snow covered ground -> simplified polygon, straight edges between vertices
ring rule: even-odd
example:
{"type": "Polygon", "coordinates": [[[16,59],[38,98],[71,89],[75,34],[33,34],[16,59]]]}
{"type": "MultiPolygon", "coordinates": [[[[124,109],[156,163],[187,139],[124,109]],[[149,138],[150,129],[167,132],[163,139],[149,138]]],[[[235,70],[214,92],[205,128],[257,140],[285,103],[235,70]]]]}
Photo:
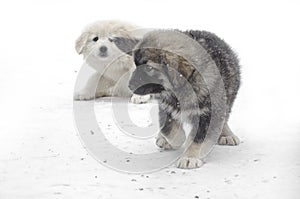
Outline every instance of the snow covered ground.
{"type": "MultiPolygon", "coordinates": [[[[0,2],[1,35],[0,40],[0,163],[0,199],[67,198],[115,199],[124,198],[253,198],[298,198],[300,186],[300,96],[299,92],[300,78],[299,49],[300,43],[298,22],[300,5],[297,1],[267,2],[212,1],[208,2],[194,1],[116,1],[42,1],[31,0],[0,2]],[[84,25],[99,19],[121,19],[147,27],[160,28],[203,29],[213,31],[230,43],[239,54],[243,68],[243,83],[230,120],[230,126],[243,142],[237,147],[216,146],[207,158],[205,166],[194,170],[179,170],[172,165],[157,172],[141,174],[128,174],[110,169],[97,162],[83,147],[74,124],[72,94],[75,81],[82,61],[74,49],[74,42],[84,25]]],[[[111,135],[122,134],[114,129],[114,122],[108,101],[99,100],[94,104],[98,123],[106,129],[111,142],[121,149],[140,153],[157,151],[153,138],[146,141],[121,138],[116,139],[111,135]]],[[[156,124],[149,117],[149,110],[153,110],[153,103],[143,105],[130,105],[129,114],[134,123],[143,126],[156,124]]],[[[126,122],[119,125],[125,128],[136,128],[126,122]]],[[[122,103],[128,103],[124,98],[122,103]]]]}

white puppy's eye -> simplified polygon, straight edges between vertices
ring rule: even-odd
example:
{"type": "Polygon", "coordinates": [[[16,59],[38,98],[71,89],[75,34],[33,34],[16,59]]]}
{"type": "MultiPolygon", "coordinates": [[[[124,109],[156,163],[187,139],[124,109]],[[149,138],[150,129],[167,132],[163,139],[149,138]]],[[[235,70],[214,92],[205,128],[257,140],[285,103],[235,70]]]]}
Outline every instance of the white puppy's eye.
{"type": "Polygon", "coordinates": [[[99,38],[97,36],[92,39],[94,42],[98,41],[99,38]]]}

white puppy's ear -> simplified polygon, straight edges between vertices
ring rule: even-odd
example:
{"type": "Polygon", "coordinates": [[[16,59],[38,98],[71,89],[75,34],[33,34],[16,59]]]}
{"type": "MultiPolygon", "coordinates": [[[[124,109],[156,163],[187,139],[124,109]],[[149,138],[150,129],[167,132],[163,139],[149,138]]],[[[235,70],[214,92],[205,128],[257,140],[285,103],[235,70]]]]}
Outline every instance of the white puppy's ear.
{"type": "Polygon", "coordinates": [[[83,51],[83,49],[87,41],[88,37],[88,33],[84,33],[86,32],[82,33],[76,41],[75,46],[75,48],[78,54],[81,54],[83,51]]]}
{"type": "Polygon", "coordinates": [[[130,55],[131,55],[134,48],[138,43],[140,41],[137,39],[128,38],[122,37],[115,37],[113,40],[113,41],[118,48],[122,51],[130,55]]]}

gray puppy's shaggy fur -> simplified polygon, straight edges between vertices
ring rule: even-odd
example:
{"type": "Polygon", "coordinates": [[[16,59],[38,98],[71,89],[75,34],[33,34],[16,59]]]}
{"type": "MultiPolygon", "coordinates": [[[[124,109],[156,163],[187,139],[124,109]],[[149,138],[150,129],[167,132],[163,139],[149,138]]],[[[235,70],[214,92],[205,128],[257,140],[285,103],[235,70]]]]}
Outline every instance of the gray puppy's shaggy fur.
{"type": "MultiPolygon", "coordinates": [[[[224,117],[220,116],[224,123],[220,122],[211,130],[213,134],[220,135],[219,140],[219,144],[224,145],[235,145],[239,144],[239,139],[231,131],[227,123],[232,106],[237,94],[240,84],[240,68],[238,58],[231,48],[221,39],[214,34],[204,31],[168,31],[158,30],[149,33],[138,43],[133,51],[134,60],[137,67],[133,73],[129,82],[129,87],[135,94],[144,95],[152,93],[158,94],[160,99],[159,104],[160,124],[161,130],[157,139],[156,144],[160,147],[166,149],[177,149],[183,144],[186,138],[185,134],[189,134],[189,139],[192,139],[192,143],[188,146],[182,157],[177,161],[177,167],[182,168],[194,168],[202,166],[201,152],[207,143],[205,138],[212,119],[212,105],[211,96],[217,96],[217,102],[221,102],[222,98],[222,93],[216,88],[220,85],[224,85],[225,107],[216,105],[216,113],[220,113],[225,112],[224,117]],[[196,70],[195,65],[199,66],[201,70],[196,70]],[[224,126],[218,128],[218,124],[224,124],[224,126]],[[212,69],[217,66],[217,72],[212,69]],[[198,45],[192,45],[194,41],[198,45]],[[200,43],[202,48],[198,48],[200,43]],[[195,93],[195,98],[191,93],[195,93]],[[186,35],[184,38],[182,34],[186,35]]],[[[131,47],[135,46],[134,42],[120,39],[120,43],[127,43],[131,47]]]]}

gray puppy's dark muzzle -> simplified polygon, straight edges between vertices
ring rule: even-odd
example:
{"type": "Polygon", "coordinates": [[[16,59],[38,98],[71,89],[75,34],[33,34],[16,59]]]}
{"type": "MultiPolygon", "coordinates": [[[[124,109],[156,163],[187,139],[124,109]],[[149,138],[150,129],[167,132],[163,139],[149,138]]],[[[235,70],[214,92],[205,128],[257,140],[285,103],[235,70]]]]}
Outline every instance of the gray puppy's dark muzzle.
{"type": "Polygon", "coordinates": [[[158,80],[150,76],[145,72],[144,71],[144,66],[139,66],[133,73],[129,82],[129,89],[135,94],[141,95],[145,95],[154,93],[158,93],[165,89],[164,88],[158,80]]]}

